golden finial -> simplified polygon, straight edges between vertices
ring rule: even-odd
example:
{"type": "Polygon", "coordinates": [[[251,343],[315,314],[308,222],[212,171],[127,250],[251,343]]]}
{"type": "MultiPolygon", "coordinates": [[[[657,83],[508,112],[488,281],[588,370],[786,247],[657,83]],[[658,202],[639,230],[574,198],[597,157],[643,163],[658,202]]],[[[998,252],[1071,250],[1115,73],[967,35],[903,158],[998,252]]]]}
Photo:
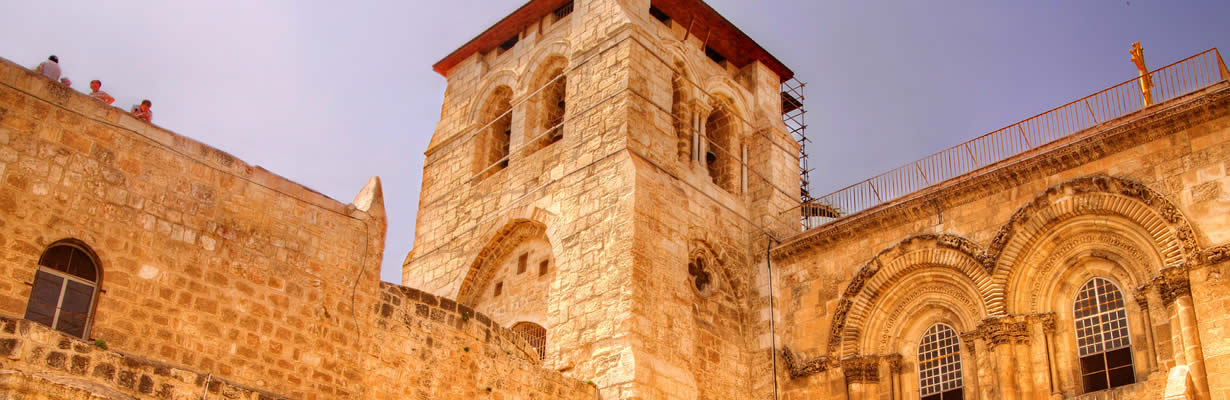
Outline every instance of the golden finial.
{"type": "Polygon", "coordinates": [[[1132,44],[1130,52],[1132,56],[1131,60],[1134,62],[1138,70],[1139,78],[1139,82],[1145,107],[1153,105],[1153,101],[1150,88],[1154,86],[1144,60],[1143,51],[1139,41],[1132,44]]]}

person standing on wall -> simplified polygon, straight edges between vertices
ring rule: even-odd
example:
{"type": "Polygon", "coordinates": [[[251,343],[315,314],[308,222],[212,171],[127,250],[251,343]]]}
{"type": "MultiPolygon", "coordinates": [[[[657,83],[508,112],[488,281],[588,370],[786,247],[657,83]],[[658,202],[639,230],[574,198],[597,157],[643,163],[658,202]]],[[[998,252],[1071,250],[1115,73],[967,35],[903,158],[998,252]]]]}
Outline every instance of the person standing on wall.
{"type": "Polygon", "coordinates": [[[143,120],[147,122],[152,122],[152,112],[150,109],[152,105],[151,101],[147,99],[141,101],[141,105],[135,105],[132,107],[131,114],[135,117],[139,119],[143,120]]]}
{"type": "Polygon", "coordinates": [[[61,70],[58,61],[58,57],[52,54],[48,59],[48,60],[41,63],[36,67],[34,71],[53,81],[58,81],[61,74],[61,70]]]}
{"type": "Polygon", "coordinates": [[[101,86],[101,80],[92,80],[90,83],[90,87],[92,91],[89,96],[95,99],[103,102],[109,105],[113,103],[115,99],[107,93],[100,90],[101,86]]]}

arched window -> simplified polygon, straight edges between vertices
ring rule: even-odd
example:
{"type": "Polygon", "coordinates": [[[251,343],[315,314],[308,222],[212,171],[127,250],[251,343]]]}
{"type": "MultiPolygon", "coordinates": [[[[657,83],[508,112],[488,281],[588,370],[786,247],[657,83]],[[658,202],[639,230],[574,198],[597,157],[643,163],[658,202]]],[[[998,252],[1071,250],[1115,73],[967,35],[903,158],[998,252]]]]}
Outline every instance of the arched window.
{"type": "Polygon", "coordinates": [[[918,371],[920,395],[922,400],[940,400],[963,399],[963,383],[962,366],[959,347],[959,338],[954,329],[944,324],[935,324],[924,334],[918,350],[918,371]]]}
{"type": "Polygon", "coordinates": [[[486,129],[478,135],[475,147],[477,153],[473,167],[474,173],[484,172],[479,180],[507,167],[511,134],[511,124],[512,118],[511,105],[512,91],[506,86],[500,86],[492,92],[484,106],[481,123],[488,124],[486,129]]]}
{"type": "Polygon", "coordinates": [[[510,329],[519,334],[532,346],[537,350],[540,360],[545,360],[546,330],[542,326],[529,322],[519,322],[510,329]]]}
{"type": "Polygon", "coordinates": [[[1109,280],[1102,278],[1094,278],[1080,288],[1073,307],[1076,335],[1083,385],[1086,392],[1091,392],[1131,384],[1135,382],[1128,326],[1124,298],[1120,290],[1109,280]]]}
{"type": "Polygon", "coordinates": [[[46,249],[40,258],[25,316],[26,319],[40,323],[70,335],[85,338],[87,334],[94,301],[99,272],[96,259],[86,247],[69,242],[57,242],[46,249]]]}
{"type": "Polygon", "coordinates": [[[725,190],[732,193],[736,192],[736,171],[737,167],[736,144],[733,137],[735,120],[727,106],[719,102],[705,120],[705,134],[708,142],[706,150],[703,156],[707,171],[713,183],[725,190]]]}

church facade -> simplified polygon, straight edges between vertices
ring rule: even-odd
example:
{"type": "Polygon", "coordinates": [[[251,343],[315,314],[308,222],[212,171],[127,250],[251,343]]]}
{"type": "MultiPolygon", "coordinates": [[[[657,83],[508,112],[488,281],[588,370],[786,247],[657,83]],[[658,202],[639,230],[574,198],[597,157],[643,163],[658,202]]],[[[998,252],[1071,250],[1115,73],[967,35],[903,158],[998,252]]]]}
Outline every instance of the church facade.
{"type": "Polygon", "coordinates": [[[804,99],[783,95],[782,84],[795,73],[700,0],[532,0],[433,65],[449,84],[426,156],[413,250],[404,258],[402,286],[378,281],[386,222],[379,179],[372,178],[351,203],[338,202],[204,144],[142,122],[8,62],[0,63],[0,376],[0,399],[230,399],[383,399],[995,399],[1224,398],[1230,394],[1230,282],[1223,276],[1230,265],[1230,75],[1215,50],[1147,73],[1154,86],[1130,81],[921,161],[838,193],[810,200],[800,190],[799,142],[781,116],[804,99]]]}

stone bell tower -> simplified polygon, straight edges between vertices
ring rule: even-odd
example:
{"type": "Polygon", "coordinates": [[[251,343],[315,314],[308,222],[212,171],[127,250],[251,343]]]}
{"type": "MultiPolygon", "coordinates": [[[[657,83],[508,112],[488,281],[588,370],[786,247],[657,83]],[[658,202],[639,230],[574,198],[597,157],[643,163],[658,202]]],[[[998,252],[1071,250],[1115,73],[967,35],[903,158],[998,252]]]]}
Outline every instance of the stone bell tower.
{"type": "Polygon", "coordinates": [[[767,324],[760,321],[767,299],[763,262],[768,241],[797,230],[797,216],[787,215],[799,196],[798,149],[781,120],[782,102],[778,85],[793,72],[700,0],[532,0],[433,65],[448,80],[439,123],[427,150],[414,247],[404,261],[403,282],[472,308],[478,321],[512,327],[540,349],[545,366],[597,384],[604,398],[737,399],[765,393],[753,375],[770,367],[767,324]]]}

